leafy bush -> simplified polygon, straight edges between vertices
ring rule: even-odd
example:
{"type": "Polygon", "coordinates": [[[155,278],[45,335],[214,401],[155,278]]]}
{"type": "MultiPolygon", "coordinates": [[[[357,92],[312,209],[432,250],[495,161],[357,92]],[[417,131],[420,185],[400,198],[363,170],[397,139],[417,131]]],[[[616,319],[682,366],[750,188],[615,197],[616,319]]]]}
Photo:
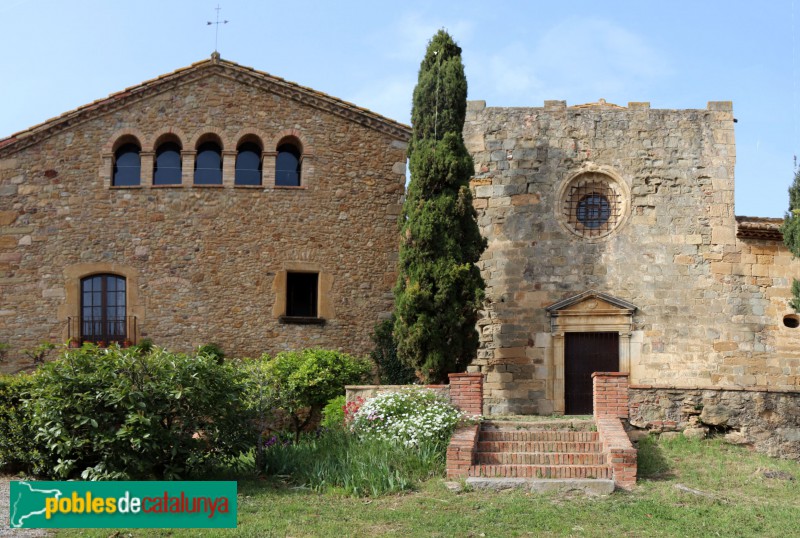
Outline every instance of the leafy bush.
{"type": "Polygon", "coordinates": [[[30,358],[33,364],[36,365],[43,363],[45,358],[48,353],[56,347],[53,343],[47,342],[43,342],[34,348],[21,350],[28,358],[30,358]]]}
{"type": "Polygon", "coordinates": [[[147,354],[114,346],[105,350],[88,344],[79,349],[66,351],[60,359],[42,366],[33,377],[28,404],[37,444],[45,456],[47,475],[54,478],[115,479],[156,478],[175,479],[204,471],[209,466],[227,461],[252,445],[251,424],[241,399],[244,388],[243,373],[231,365],[220,364],[207,354],[191,357],[155,348],[147,354]]]}
{"type": "Polygon", "coordinates": [[[258,392],[265,401],[261,404],[269,408],[279,408],[287,414],[298,441],[301,431],[318,418],[323,407],[331,399],[345,392],[344,385],[362,382],[368,378],[372,368],[369,361],[336,351],[317,349],[309,349],[298,352],[282,352],[272,359],[265,355],[258,359],[262,364],[250,366],[251,370],[259,373],[261,386],[253,386],[248,390],[252,394],[258,392]]]}
{"type": "Polygon", "coordinates": [[[263,457],[266,444],[266,436],[271,429],[275,417],[274,406],[276,398],[274,388],[271,384],[271,374],[267,367],[269,357],[265,355],[258,359],[244,359],[241,363],[241,370],[245,376],[244,404],[248,414],[252,419],[255,430],[253,440],[256,446],[255,461],[257,469],[263,468],[263,457]]]}
{"type": "Polygon", "coordinates": [[[267,474],[289,476],[294,483],[308,487],[320,492],[337,491],[356,496],[373,496],[413,489],[420,481],[443,474],[445,459],[444,451],[438,443],[423,443],[411,449],[390,441],[373,438],[361,438],[339,428],[325,432],[319,436],[307,435],[298,443],[275,443],[266,450],[264,469],[267,474]]]}
{"type": "Polygon", "coordinates": [[[424,442],[437,442],[446,444],[455,428],[464,417],[463,413],[443,398],[430,389],[416,388],[410,388],[395,392],[382,393],[366,401],[358,410],[351,425],[352,430],[365,437],[375,438],[401,444],[408,447],[417,446],[424,442]]]}
{"type": "Polygon", "coordinates": [[[218,344],[213,343],[210,343],[199,346],[197,350],[197,354],[203,354],[208,355],[216,359],[218,363],[222,363],[225,357],[225,354],[222,349],[218,344]]]}
{"type": "Polygon", "coordinates": [[[327,429],[343,428],[345,423],[345,412],[346,398],[343,394],[330,400],[327,405],[323,408],[321,426],[327,429]]]}
{"type": "Polygon", "coordinates": [[[146,354],[153,350],[155,346],[151,338],[144,338],[135,345],[131,347],[135,350],[142,354],[146,354]]]}
{"type": "Polygon", "coordinates": [[[33,440],[34,434],[31,424],[31,419],[28,408],[23,405],[32,384],[32,376],[28,374],[20,374],[13,376],[0,376],[0,470],[7,472],[21,472],[37,474],[42,471],[42,460],[41,455],[33,440]]]}
{"type": "Polygon", "coordinates": [[[397,346],[393,334],[395,319],[393,315],[392,318],[375,325],[373,334],[371,337],[375,347],[370,356],[377,366],[381,384],[402,385],[414,383],[417,379],[413,368],[401,362],[397,355],[397,346]]]}

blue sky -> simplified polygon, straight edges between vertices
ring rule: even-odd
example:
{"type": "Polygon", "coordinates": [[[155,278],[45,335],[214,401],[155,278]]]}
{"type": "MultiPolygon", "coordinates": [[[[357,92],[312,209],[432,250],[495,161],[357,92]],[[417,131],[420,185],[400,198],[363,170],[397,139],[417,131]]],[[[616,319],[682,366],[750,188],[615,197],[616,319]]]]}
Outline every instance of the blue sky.
{"type": "Polygon", "coordinates": [[[649,101],[653,108],[705,108],[708,101],[732,100],[737,120],[736,214],[781,217],[789,204],[786,192],[794,173],[793,157],[800,152],[800,0],[780,0],[759,3],[734,0],[652,2],[642,1],[417,1],[352,1],[138,0],[134,2],[87,0],[0,0],[0,48],[4,53],[0,62],[0,137],[4,137],[101,97],[208,57],[214,48],[214,7],[221,5],[221,18],[231,21],[220,28],[219,50],[223,58],[323,91],[403,122],[409,122],[411,94],[427,41],[438,28],[447,28],[462,47],[471,99],[487,100],[487,106],[542,106],[544,99],[562,99],[573,105],[602,99],[625,106],[629,101],[649,101]]]}

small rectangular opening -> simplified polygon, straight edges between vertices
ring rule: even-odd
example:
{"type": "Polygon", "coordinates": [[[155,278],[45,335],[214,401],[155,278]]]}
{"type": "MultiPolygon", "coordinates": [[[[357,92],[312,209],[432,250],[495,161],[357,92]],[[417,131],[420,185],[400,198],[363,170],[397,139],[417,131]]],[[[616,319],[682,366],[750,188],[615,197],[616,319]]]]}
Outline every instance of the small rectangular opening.
{"type": "Polygon", "coordinates": [[[318,317],[318,287],[319,277],[318,273],[298,273],[287,272],[286,309],[286,317],[295,317],[314,318],[318,317]]]}

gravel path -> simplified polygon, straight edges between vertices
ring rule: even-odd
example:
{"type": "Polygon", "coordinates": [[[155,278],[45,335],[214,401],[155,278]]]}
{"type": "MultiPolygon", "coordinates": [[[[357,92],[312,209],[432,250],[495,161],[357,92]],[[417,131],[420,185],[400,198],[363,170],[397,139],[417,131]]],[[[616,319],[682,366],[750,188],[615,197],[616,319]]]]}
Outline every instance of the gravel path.
{"type": "Polygon", "coordinates": [[[47,531],[39,529],[9,529],[9,495],[10,481],[13,477],[5,476],[0,476],[0,537],[11,536],[15,536],[37,537],[48,536],[47,531]]]}

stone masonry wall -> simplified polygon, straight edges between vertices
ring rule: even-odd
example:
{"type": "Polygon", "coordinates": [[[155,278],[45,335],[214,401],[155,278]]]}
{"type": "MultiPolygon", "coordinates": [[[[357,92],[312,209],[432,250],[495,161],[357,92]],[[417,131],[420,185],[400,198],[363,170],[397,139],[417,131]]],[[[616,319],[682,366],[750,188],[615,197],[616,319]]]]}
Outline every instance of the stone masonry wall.
{"type": "Polygon", "coordinates": [[[43,341],[64,342],[67,336],[67,313],[78,311],[76,289],[81,272],[111,271],[129,275],[128,310],[137,315],[137,338],[150,337],[155,343],[177,351],[188,351],[202,343],[215,342],[230,356],[251,356],[313,346],[341,349],[363,355],[371,348],[369,336],[375,323],[392,311],[391,289],[396,278],[397,222],[405,181],[405,140],[304,103],[214,73],[159,92],[146,93],[127,107],[86,117],[33,145],[14,151],[0,150],[0,340],[12,345],[6,372],[28,366],[20,352],[43,341]],[[184,170],[184,185],[175,187],[108,188],[111,161],[104,157],[118,133],[134,133],[143,145],[143,164],[161,133],[175,133],[186,150],[193,150],[199,137],[210,132],[222,138],[224,166],[231,173],[237,141],[248,132],[260,137],[268,153],[283,133],[297,134],[309,156],[303,164],[303,188],[275,188],[267,169],[263,188],[203,187],[191,186],[191,171],[184,170]],[[299,325],[280,323],[286,297],[280,278],[288,270],[319,271],[321,301],[325,325],[299,325]]]}
{"type": "Polygon", "coordinates": [[[784,391],[712,389],[695,389],[683,387],[657,388],[633,385],[630,389],[630,425],[660,431],[670,431],[705,432],[711,431],[726,435],[726,439],[734,443],[753,446],[758,451],[774,457],[790,458],[800,460],[800,391],[784,391]]]}
{"type": "Polygon", "coordinates": [[[469,371],[486,373],[484,413],[550,413],[564,405],[555,399],[559,365],[546,306],[593,289],[636,305],[630,334],[620,333],[630,345],[630,372],[632,384],[707,386],[712,385],[762,385],[796,390],[800,374],[800,330],[783,326],[792,276],[800,276],[800,265],[777,240],[737,239],[734,212],[734,175],[735,153],[733,112],[730,102],[711,102],[705,110],[656,110],[641,102],[622,107],[602,102],[568,108],[563,101],[547,101],[542,108],[487,108],[484,102],[469,102],[464,139],[475,161],[475,174],[472,183],[482,233],[488,238],[488,248],[479,264],[487,284],[487,307],[480,322],[481,348],[469,371]],[[604,239],[580,237],[566,229],[560,195],[567,181],[582,172],[599,172],[618,179],[628,199],[621,225],[604,239]]]}

